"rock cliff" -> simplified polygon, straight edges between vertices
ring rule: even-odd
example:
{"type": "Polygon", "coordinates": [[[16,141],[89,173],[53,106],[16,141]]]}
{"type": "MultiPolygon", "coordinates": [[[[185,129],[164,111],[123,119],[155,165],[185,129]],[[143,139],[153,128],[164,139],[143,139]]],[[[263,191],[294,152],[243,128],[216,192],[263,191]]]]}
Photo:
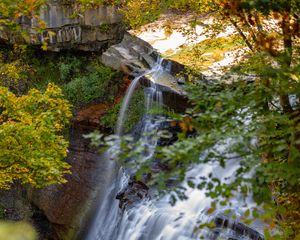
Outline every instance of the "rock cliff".
{"type": "Polygon", "coordinates": [[[39,45],[44,42],[48,44],[48,50],[57,51],[67,49],[89,51],[102,51],[106,49],[111,45],[118,43],[123,37],[125,31],[121,16],[115,6],[101,6],[87,10],[81,14],[74,14],[74,7],[72,4],[62,0],[50,0],[42,9],[40,13],[40,19],[44,21],[46,25],[46,29],[42,33],[36,32],[37,24],[37,20],[24,17],[19,18],[19,23],[26,32],[30,35],[24,38],[19,34],[12,33],[4,30],[0,31],[0,41],[11,43],[29,43],[33,45],[39,45]]]}

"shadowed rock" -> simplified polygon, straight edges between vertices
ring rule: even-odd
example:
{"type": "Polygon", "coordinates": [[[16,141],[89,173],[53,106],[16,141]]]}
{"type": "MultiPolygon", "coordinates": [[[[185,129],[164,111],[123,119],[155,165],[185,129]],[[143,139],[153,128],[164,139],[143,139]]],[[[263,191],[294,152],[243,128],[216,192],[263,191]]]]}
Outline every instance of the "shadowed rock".
{"type": "Polygon", "coordinates": [[[233,232],[239,236],[247,236],[249,239],[254,240],[264,240],[264,236],[255,230],[240,222],[231,220],[231,219],[225,216],[216,216],[214,220],[216,227],[217,228],[221,229],[224,228],[232,230],[233,232]]]}
{"type": "Polygon", "coordinates": [[[148,191],[149,189],[147,185],[140,181],[139,181],[132,179],[131,179],[128,184],[126,188],[119,193],[117,194],[116,199],[120,200],[119,201],[119,207],[122,209],[132,207],[132,205],[148,197],[148,191]]]}
{"type": "Polygon", "coordinates": [[[119,168],[115,162],[111,161],[106,157],[98,152],[98,148],[90,146],[90,140],[83,137],[84,134],[88,134],[95,129],[94,123],[88,126],[82,125],[88,121],[77,121],[70,131],[70,142],[69,153],[66,161],[71,165],[72,174],[66,176],[68,183],[60,185],[54,185],[40,189],[29,189],[29,200],[43,213],[54,229],[54,233],[51,239],[59,240],[70,239],[83,239],[79,236],[85,232],[93,212],[93,207],[98,205],[103,196],[114,180],[119,168]]]}

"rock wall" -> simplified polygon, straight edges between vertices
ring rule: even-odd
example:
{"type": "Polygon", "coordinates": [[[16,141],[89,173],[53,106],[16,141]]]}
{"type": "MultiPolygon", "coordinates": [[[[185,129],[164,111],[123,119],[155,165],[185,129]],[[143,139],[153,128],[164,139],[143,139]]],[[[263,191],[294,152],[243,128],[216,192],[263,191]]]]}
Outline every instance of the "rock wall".
{"type": "Polygon", "coordinates": [[[153,74],[147,74],[148,71],[160,64],[159,73],[155,80],[156,87],[163,93],[163,104],[176,111],[183,112],[190,106],[189,104],[184,86],[186,81],[190,78],[190,80],[195,81],[204,80],[204,76],[200,74],[194,75],[189,74],[184,65],[168,59],[163,59],[160,55],[150,44],[143,40],[128,33],[126,33],[122,41],[119,43],[110,47],[102,54],[101,58],[103,64],[115,70],[120,71],[133,77],[139,76],[147,73],[141,78],[140,83],[145,86],[150,86],[153,81],[153,74]]]}
{"type": "Polygon", "coordinates": [[[46,23],[47,29],[42,33],[36,32],[37,23],[36,19],[29,19],[25,17],[21,17],[19,20],[19,24],[29,33],[29,38],[23,38],[19,35],[13,34],[8,31],[0,31],[0,40],[11,43],[17,43],[26,42],[35,45],[39,45],[44,42],[48,43],[48,49],[54,51],[58,51],[66,49],[71,49],[87,51],[102,51],[108,48],[109,46],[120,42],[123,37],[125,30],[124,26],[122,23],[122,17],[118,12],[116,7],[110,6],[102,6],[90,9],[81,14],[76,14],[73,17],[75,11],[74,6],[69,3],[67,4],[62,0],[50,0],[41,11],[40,15],[40,19],[46,23]]]}
{"type": "Polygon", "coordinates": [[[72,174],[67,176],[68,183],[61,185],[55,185],[40,189],[31,189],[28,191],[29,199],[37,208],[41,210],[53,228],[52,236],[48,239],[60,240],[81,239],[77,237],[85,231],[84,227],[89,220],[90,210],[98,201],[99,195],[103,194],[103,191],[107,191],[106,181],[115,175],[111,174],[119,169],[115,169],[115,163],[109,160],[104,160],[102,155],[99,154],[98,149],[90,147],[90,141],[84,138],[82,134],[87,134],[94,130],[93,128],[74,125],[70,132],[70,142],[69,153],[66,161],[72,166],[71,170],[72,174]]]}

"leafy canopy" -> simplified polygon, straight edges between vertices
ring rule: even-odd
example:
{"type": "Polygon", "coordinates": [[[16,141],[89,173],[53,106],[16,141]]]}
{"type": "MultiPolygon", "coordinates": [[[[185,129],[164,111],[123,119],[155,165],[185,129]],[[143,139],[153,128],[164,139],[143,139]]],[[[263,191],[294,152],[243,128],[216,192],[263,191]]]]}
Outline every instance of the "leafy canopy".
{"type": "Polygon", "coordinates": [[[69,165],[64,160],[67,154],[68,143],[61,134],[65,126],[69,121],[71,116],[70,105],[66,100],[62,99],[62,94],[60,89],[56,85],[49,84],[47,90],[43,93],[35,89],[31,89],[27,95],[18,97],[14,94],[4,87],[0,87],[0,188],[9,188],[10,184],[15,181],[19,181],[23,184],[29,184],[35,187],[42,187],[50,184],[65,183],[64,174],[69,173],[69,165]]]}

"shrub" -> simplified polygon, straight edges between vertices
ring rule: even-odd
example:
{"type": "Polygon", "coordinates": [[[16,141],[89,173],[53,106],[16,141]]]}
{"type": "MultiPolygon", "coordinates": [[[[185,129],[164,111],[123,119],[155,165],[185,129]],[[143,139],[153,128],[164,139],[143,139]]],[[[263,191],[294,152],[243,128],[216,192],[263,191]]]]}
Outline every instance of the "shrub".
{"type": "Polygon", "coordinates": [[[95,66],[95,70],[88,74],[83,76],[78,76],[68,83],[63,86],[63,88],[66,98],[74,104],[85,104],[95,99],[99,98],[106,99],[109,88],[114,88],[114,86],[110,84],[110,80],[116,75],[111,69],[98,64],[95,66]]]}

